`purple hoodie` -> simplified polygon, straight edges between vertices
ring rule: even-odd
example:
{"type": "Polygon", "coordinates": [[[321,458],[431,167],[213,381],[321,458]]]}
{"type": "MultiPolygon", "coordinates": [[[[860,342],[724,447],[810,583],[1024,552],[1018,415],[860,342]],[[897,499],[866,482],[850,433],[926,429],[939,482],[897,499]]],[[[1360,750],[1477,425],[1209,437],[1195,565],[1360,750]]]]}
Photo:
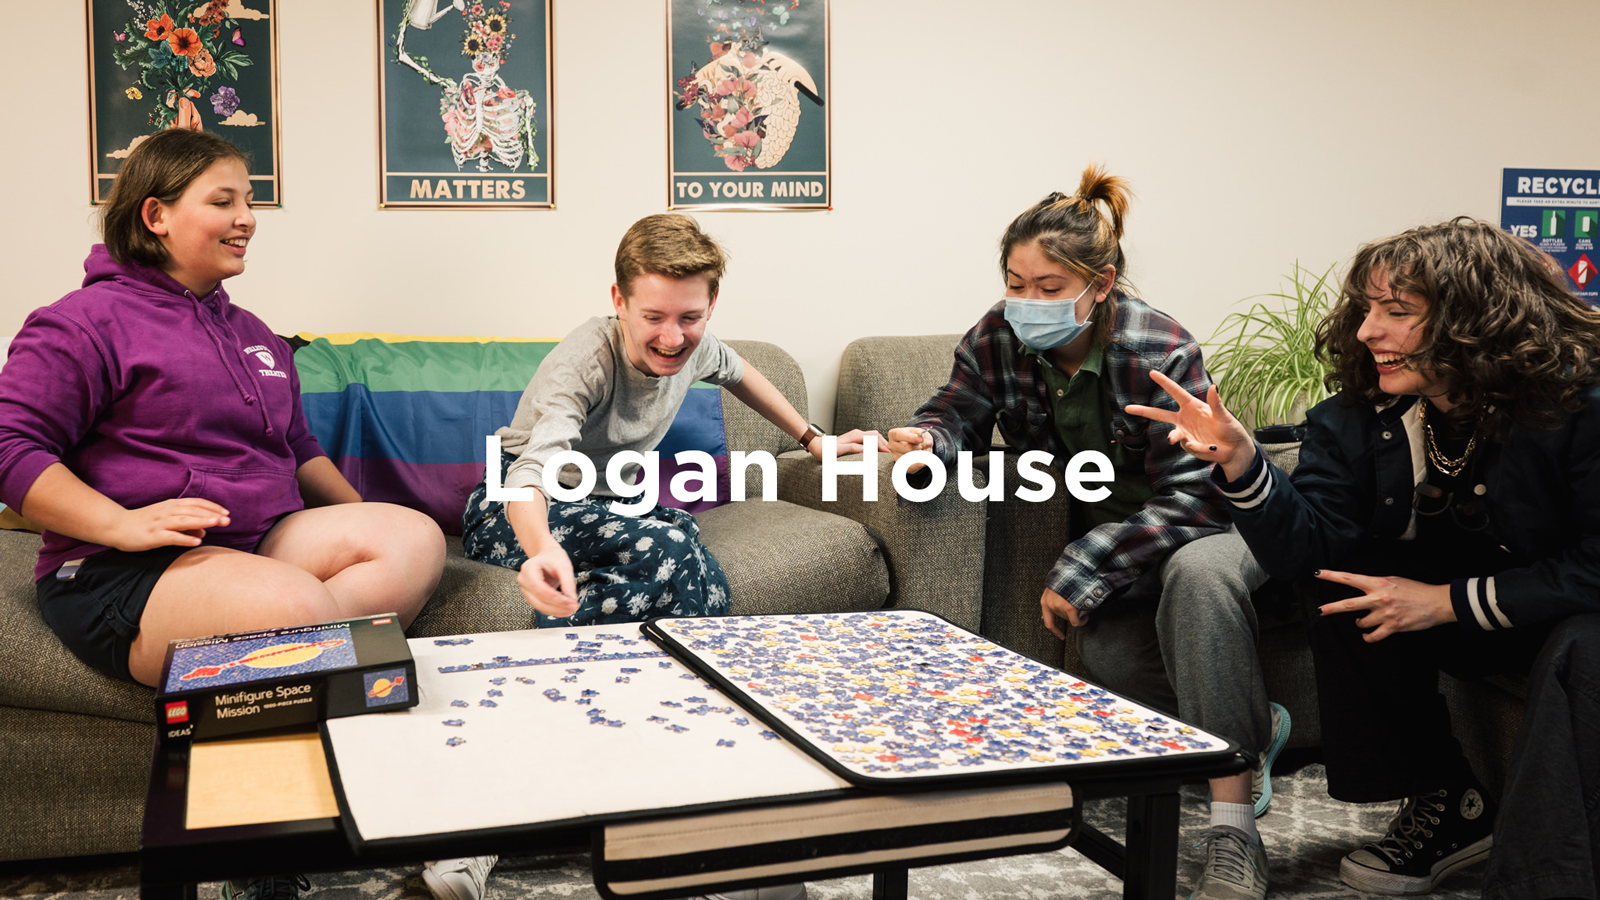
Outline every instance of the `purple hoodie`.
{"type": "MultiPolygon", "coordinates": [[[[42,471],[59,461],[90,486],[130,510],[180,496],[213,500],[229,511],[230,525],[207,532],[203,543],[251,552],[280,516],[304,508],[294,474],[300,465],[324,453],[307,428],[290,348],[251,313],[231,304],[220,286],[200,300],[160,269],[114,262],[103,245],[95,245],[86,261],[83,288],[30,315],[14,338],[0,377],[0,500],[16,509],[42,471]]],[[[107,549],[47,531],[35,571],[36,580],[68,561],[107,549]]]]}

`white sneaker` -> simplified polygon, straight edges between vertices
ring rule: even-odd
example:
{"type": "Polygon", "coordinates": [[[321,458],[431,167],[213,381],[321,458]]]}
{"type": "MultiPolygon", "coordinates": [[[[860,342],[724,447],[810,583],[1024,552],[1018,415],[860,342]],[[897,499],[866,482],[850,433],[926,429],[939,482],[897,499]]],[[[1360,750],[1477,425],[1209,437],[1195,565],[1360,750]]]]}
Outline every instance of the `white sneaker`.
{"type": "Polygon", "coordinates": [[[427,862],[423,873],[423,879],[435,900],[483,900],[486,892],[486,882],[488,874],[498,860],[498,856],[483,856],[440,860],[427,862]]]}
{"type": "Polygon", "coordinates": [[[732,891],[723,893],[711,893],[704,895],[704,900],[807,900],[807,889],[804,883],[732,891]]]}

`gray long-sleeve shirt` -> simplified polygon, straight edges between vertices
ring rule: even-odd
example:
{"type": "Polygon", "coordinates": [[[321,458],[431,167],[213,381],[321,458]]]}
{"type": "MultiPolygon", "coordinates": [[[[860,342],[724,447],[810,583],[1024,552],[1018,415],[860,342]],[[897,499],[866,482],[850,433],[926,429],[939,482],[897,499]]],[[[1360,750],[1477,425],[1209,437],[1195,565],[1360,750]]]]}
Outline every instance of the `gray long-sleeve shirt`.
{"type": "MultiPolygon", "coordinates": [[[[533,487],[542,490],[543,466],[555,453],[570,449],[586,454],[598,474],[595,495],[616,496],[606,485],[605,472],[611,457],[623,451],[646,452],[655,448],[666,434],[689,389],[697,380],[719,385],[738,383],[744,376],[744,361],[707,331],[682,370],[673,376],[648,376],[629,363],[618,319],[594,317],[573,330],[544,358],[519,401],[512,423],[498,431],[503,451],[518,455],[503,480],[506,488],[533,487]]],[[[628,464],[621,473],[628,484],[637,477],[638,465],[628,464]]],[[[577,484],[576,469],[564,471],[561,482],[568,487],[577,484]]]]}

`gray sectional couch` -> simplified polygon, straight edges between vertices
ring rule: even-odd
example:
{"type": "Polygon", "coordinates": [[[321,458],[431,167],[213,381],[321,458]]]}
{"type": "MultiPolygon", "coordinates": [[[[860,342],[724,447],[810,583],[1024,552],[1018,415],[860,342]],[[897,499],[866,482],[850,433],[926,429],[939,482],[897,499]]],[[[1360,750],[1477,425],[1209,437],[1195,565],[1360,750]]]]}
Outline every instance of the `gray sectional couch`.
{"type": "MultiPolygon", "coordinates": [[[[1090,677],[1071,648],[1042,628],[1037,604],[1043,575],[1059,551],[1067,517],[1065,491],[1048,503],[967,503],[953,488],[927,503],[898,503],[890,479],[888,454],[879,454],[878,502],[862,502],[859,477],[844,477],[835,502],[821,501],[821,466],[788,437],[725,394],[725,433],[730,450],[766,450],[778,457],[778,502],[734,502],[701,514],[702,537],[724,566],[732,589],[734,613],[818,612],[900,607],[930,610],[1021,652],[1090,677]]],[[[39,618],[30,577],[39,539],[29,532],[0,532],[0,810],[0,861],[126,852],[137,849],[154,729],[152,690],[103,677],[72,657],[39,618]]],[[[865,338],[850,345],[841,361],[835,431],[900,425],[947,377],[957,335],[865,338]]],[[[517,591],[512,572],[461,558],[459,538],[452,538],[444,576],[409,634],[425,636],[529,628],[533,617],[517,591]]],[[[1520,712],[1518,697],[1504,686],[1448,684],[1464,741],[1490,784],[1498,783],[1520,712]]],[[[1293,746],[1314,746],[1319,738],[1309,652],[1293,618],[1265,630],[1260,646],[1269,688],[1294,716],[1293,746]]],[[[801,373],[791,356],[769,343],[730,341],[805,414],[808,398],[801,373]]],[[[748,496],[760,497],[760,479],[754,479],[748,496]]]]}

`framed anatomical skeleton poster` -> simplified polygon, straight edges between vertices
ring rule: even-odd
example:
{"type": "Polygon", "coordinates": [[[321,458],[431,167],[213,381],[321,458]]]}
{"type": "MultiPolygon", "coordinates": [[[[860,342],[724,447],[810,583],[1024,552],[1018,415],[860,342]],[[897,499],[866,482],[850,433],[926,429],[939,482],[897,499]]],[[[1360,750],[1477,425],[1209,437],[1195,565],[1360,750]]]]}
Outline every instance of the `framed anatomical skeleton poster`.
{"type": "Polygon", "coordinates": [[[553,208],[550,125],[551,39],[550,0],[378,0],[380,33],[379,120],[380,139],[379,204],[381,208],[553,208]]]}
{"type": "Polygon", "coordinates": [[[754,209],[831,209],[829,94],[829,6],[827,0],[668,0],[668,64],[669,208],[754,209]]]}
{"type": "Polygon", "coordinates": [[[253,207],[280,207],[276,0],[88,0],[91,185],[91,203],[104,203],[123,161],[141,141],[158,130],[175,127],[209,131],[230,141],[249,157],[253,207]]]}

